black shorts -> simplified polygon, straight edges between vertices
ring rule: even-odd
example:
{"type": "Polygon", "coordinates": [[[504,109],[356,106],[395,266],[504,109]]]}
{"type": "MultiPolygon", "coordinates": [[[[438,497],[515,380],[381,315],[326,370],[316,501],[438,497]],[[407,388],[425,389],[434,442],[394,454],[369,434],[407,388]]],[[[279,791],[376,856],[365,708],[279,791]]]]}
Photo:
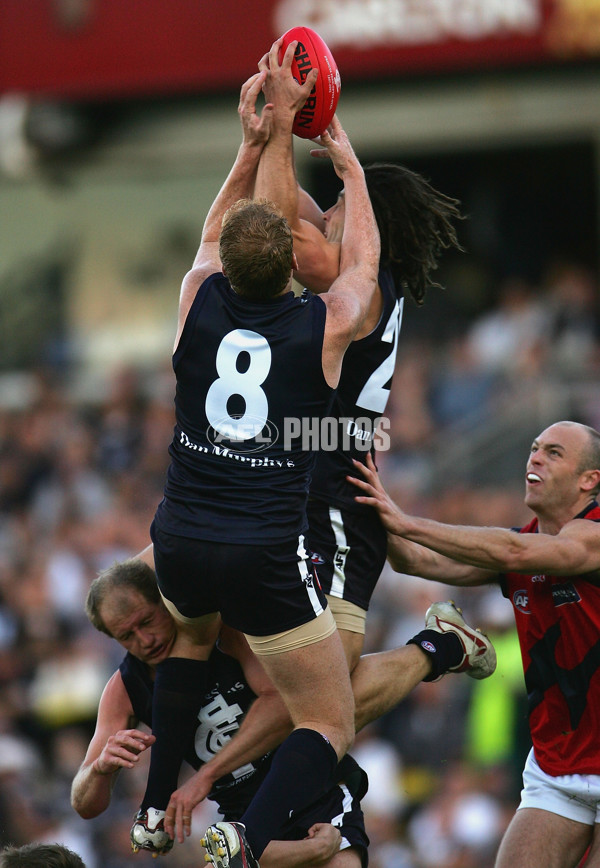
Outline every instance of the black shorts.
{"type": "Polygon", "coordinates": [[[158,584],[161,592],[183,616],[191,618],[218,611],[227,625],[250,635],[266,636],[285,631],[309,622],[327,608],[327,601],[318,581],[302,536],[299,540],[279,542],[270,546],[223,543],[175,536],[160,530],[154,521],[150,532],[154,547],[154,557],[158,584]]]}
{"type": "Polygon", "coordinates": [[[387,535],[375,509],[368,507],[359,512],[329,505],[321,500],[309,499],[308,506],[309,529],[307,533],[307,544],[317,571],[320,583],[325,593],[348,601],[367,611],[373,591],[385,564],[387,551],[387,535]]]}
{"type": "Polygon", "coordinates": [[[349,756],[342,761],[350,760],[360,775],[359,789],[355,786],[357,774],[353,774],[354,782],[349,779],[341,782],[330,789],[325,795],[301,811],[294,811],[278,837],[281,840],[301,840],[306,837],[311,826],[317,823],[330,823],[338,828],[342,836],[341,849],[356,847],[360,854],[362,868],[367,868],[369,839],[365,828],[364,817],[360,804],[360,800],[366,792],[368,784],[366,774],[349,756]]]}

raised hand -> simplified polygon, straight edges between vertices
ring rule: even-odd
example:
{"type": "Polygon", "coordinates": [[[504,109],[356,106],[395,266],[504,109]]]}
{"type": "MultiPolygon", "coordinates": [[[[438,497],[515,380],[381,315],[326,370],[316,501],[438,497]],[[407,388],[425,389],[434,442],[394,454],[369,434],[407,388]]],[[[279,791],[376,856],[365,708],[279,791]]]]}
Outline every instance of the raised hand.
{"type": "Polygon", "coordinates": [[[244,144],[251,145],[264,145],[269,137],[272,122],[273,106],[269,103],[264,105],[260,114],[256,110],[256,103],[267,76],[267,71],[262,71],[253,75],[242,85],[238,107],[238,113],[242,127],[244,144]]]}
{"type": "Polygon", "coordinates": [[[297,41],[290,42],[280,62],[278,55],[283,38],[278,38],[273,44],[269,52],[262,57],[258,65],[260,70],[267,74],[263,87],[266,99],[274,105],[274,110],[277,115],[283,114],[292,119],[299,110],[303,107],[313,88],[318,76],[318,69],[311,69],[307,75],[303,83],[298,82],[291,73],[291,68],[297,41]]]}
{"type": "Polygon", "coordinates": [[[358,477],[346,476],[347,480],[355,485],[363,493],[355,497],[356,501],[376,508],[380,516],[382,523],[388,532],[397,534],[401,533],[405,516],[401,509],[395,504],[385,490],[377,472],[371,453],[367,453],[366,464],[353,459],[353,465],[362,476],[358,477]]]}
{"type": "Polygon", "coordinates": [[[311,156],[319,158],[329,158],[332,162],[337,175],[342,179],[349,168],[358,166],[358,160],[346,133],[343,128],[336,114],[327,130],[317,139],[311,141],[323,147],[310,150],[311,156]]]}

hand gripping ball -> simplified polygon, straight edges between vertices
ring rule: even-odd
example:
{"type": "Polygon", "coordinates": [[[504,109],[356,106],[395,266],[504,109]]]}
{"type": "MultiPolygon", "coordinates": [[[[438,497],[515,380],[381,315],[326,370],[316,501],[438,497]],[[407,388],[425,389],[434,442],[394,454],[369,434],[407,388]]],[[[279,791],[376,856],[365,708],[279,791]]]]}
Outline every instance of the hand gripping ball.
{"type": "Polygon", "coordinates": [[[319,71],[317,81],[306,102],[295,116],[293,131],[298,137],[309,139],[318,137],[329,125],[335,113],[340,95],[341,81],[337,66],[332,54],[324,40],[313,29],[302,26],[297,26],[289,30],[283,35],[279,55],[280,62],[290,42],[298,40],[291,68],[292,74],[297,81],[302,84],[310,70],[316,67],[319,71]]]}

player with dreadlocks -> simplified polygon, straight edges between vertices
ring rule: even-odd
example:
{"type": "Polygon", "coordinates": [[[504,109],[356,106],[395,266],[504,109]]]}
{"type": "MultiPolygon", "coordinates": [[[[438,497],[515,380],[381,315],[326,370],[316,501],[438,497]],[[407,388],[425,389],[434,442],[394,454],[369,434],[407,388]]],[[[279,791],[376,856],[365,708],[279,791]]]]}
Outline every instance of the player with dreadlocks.
{"type": "MultiPolygon", "coordinates": [[[[428,287],[437,285],[432,276],[445,249],[461,250],[454,223],[461,218],[459,202],[437,191],[422,176],[400,165],[382,163],[364,167],[365,178],[381,240],[378,286],[366,318],[345,355],[332,415],[337,421],[331,427],[330,443],[322,443],[310,486],[308,543],[319,577],[340,631],[351,669],[356,665],[362,651],[367,607],[386,558],[386,533],[377,516],[356,503],[354,487],[346,481],[347,474],[356,475],[351,459],[365,460],[368,451],[374,452],[373,437],[386,409],[394,370],[405,295],[409,294],[417,305],[422,305],[428,287]]],[[[345,216],[345,197],[342,189],[335,204],[324,213],[313,199],[298,186],[295,174],[292,136],[278,136],[275,131],[263,153],[258,173],[270,187],[266,195],[278,204],[292,228],[298,267],[294,278],[315,293],[325,293],[339,274],[341,245],[345,216]]],[[[278,59],[279,39],[258,64],[269,73],[263,91],[276,112],[291,112],[295,85],[278,59]]],[[[313,157],[327,157],[326,150],[312,150],[313,157]]]]}

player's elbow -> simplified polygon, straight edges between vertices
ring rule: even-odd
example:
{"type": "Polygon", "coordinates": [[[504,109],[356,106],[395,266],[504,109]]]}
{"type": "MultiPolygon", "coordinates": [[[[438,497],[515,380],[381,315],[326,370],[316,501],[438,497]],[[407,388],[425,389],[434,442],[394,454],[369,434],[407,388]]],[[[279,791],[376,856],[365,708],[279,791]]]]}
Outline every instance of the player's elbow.
{"type": "Polygon", "coordinates": [[[509,571],[526,574],[549,573],[556,575],[578,575],[590,570],[587,551],[585,546],[579,545],[572,540],[559,541],[546,545],[543,550],[533,550],[524,544],[520,545],[520,539],[516,544],[512,545],[506,555],[506,562],[503,567],[504,571],[509,571]]]}
{"type": "Polygon", "coordinates": [[[84,788],[80,788],[74,783],[71,792],[71,805],[74,810],[81,818],[86,820],[93,819],[100,815],[106,808],[109,804],[100,804],[86,797],[84,788]]]}
{"type": "Polygon", "coordinates": [[[90,805],[72,796],[71,799],[71,806],[80,817],[85,820],[95,819],[103,811],[95,809],[90,805]]]}
{"type": "Polygon", "coordinates": [[[412,575],[408,562],[402,557],[392,552],[388,551],[387,559],[394,572],[403,574],[412,575]]]}

